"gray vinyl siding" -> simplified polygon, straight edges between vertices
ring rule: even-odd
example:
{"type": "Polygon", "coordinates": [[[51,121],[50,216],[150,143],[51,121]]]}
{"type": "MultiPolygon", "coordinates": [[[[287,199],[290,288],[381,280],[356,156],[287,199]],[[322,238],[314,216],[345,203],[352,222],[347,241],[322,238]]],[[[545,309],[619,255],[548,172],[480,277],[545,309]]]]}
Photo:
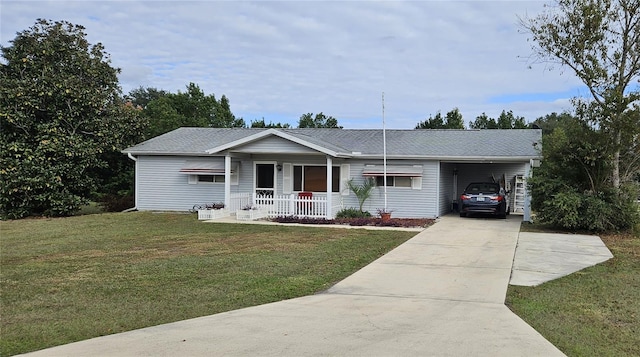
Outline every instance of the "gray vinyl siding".
{"type": "Polygon", "coordinates": [[[453,204],[454,200],[457,200],[457,195],[454,191],[454,164],[442,163],[440,166],[440,187],[439,196],[440,200],[439,205],[439,216],[452,212],[453,204]]]}
{"type": "MultiPolygon", "coordinates": [[[[188,159],[193,159],[193,157],[161,156],[138,156],[137,168],[137,206],[139,210],[187,211],[196,204],[219,202],[224,201],[224,183],[207,183],[189,184],[189,175],[180,173],[180,170],[188,159]]],[[[224,158],[220,157],[202,158],[203,161],[207,159],[224,162],[224,158]]],[[[238,191],[237,185],[231,185],[232,192],[238,191]]]]}
{"type": "Polygon", "coordinates": [[[273,136],[271,137],[267,137],[255,142],[250,143],[233,149],[234,152],[249,153],[255,154],[266,153],[273,154],[271,153],[307,154],[318,154],[318,151],[309,148],[304,146],[282,138],[273,136]]]}
{"type": "MultiPolygon", "coordinates": [[[[407,218],[434,218],[450,212],[453,199],[459,196],[469,182],[491,180],[492,173],[497,179],[504,173],[510,181],[517,174],[526,174],[527,163],[504,163],[500,164],[476,163],[441,163],[437,161],[405,160],[389,160],[387,165],[422,165],[422,189],[387,187],[387,208],[393,211],[392,217],[407,218]],[[457,192],[453,192],[453,169],[458,171],[457,192]]],[[[142,210],[166,210],[185,211],[198,204],[224,201],[224,184],[203,183],[189,184],[189,176],[179,172],[187,160],[195,158],[182,156],[138,156],[136,179],[137,209],[142,210]]],[[[285,163],[309,165],[326,165],[326,155],[255,154],[250,157],[246,155],[232,158],[232,165],[238,168],[238,185],[231,185],[231,193],[252,193],[254,188],[254,162],[271,162],[281,165],[285,163]]],[[[342,159],[333,158],[332,165],[350,164],[350,177],[358,184],[363,182],[362,172],[367,164],[382,165],[382,160],[342,159]]],[[[363,208],[375,215],[377,209],[384,208],[384,187],[376,187],[363,208]]],[[[358,200],[351,191],[341,196],[344,207],[358,207],[358,200]]],[[[283,171],[276,171],[276,194],[283,194],[283,171]]],[[[197,160],[214,160],[224,162],[224,157],[202,157],[197,160]]]]}
{"type": "MultiPolygon", "coordinates": [[[[421,189],[404,188],[396,187],[387,187],[387,209],[392,210],[392,217],[405,218],[434,218],[438,216],[437,190],[438,180],[438,161],[402,160],[389,160],[386,165],[422,165],[423,169],[422,175],[422,185],[421,189]]],[[[381,165],[384,163],[380,160],[349,160],[344,162],[350,164],[351,176],[356,184],[362,183],[364,179],[362,173],[366,164],[381,165]]],[[[371,196],[364,204],[363,209],[375,215],[377,210],[384,207],[384,187],[375,187],[371,196]]],[[[345,207],[358,207],[358,202],[356,197],[351,191],[348,196],[343,196],[345,207]]]]}

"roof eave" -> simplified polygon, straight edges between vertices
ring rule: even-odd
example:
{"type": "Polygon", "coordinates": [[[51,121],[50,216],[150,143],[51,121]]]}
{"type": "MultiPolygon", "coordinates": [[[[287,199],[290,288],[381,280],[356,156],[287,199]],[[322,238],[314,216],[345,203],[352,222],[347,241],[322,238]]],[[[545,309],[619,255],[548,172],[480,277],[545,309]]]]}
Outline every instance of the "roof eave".
{"type": "Polygon", "coordinates": [[[334,157],[338,157],[339,153],[322,146],[314,144],[304,140],[300,139],[295,136],[285,133],[276,129],[269,129],[258,133],[220,146],[206,150],[206,153],[213,154],[232,149],[232,148],[254,142],[271,135],[276,136],[291,141],[295,143],[334,157]]]}

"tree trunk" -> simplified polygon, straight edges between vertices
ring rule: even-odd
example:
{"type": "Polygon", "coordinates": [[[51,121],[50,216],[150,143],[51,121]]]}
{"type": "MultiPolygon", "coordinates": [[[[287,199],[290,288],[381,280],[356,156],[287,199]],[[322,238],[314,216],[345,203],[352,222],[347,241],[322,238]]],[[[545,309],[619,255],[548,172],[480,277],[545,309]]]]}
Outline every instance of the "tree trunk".
{"type": "Polygon", "coordinates": [[[615,148],[613,164],[612,173],[612,183],[614,188],[618,189],[620,186],[620,157],[621,133],[622,132],[618,131],[615,136],[615,148]]]}

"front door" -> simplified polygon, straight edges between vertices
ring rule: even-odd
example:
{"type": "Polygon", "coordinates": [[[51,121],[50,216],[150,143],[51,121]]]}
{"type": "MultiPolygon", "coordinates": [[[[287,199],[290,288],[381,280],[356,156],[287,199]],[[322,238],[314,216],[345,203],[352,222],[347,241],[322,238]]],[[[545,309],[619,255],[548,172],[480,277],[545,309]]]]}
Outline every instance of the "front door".
{"type": "Polygon", "coordinates": [[[255,191],[257,195],[271,197],[275,196],[276,168],[276,163],[256,163],[255,168],[255,191]]]}

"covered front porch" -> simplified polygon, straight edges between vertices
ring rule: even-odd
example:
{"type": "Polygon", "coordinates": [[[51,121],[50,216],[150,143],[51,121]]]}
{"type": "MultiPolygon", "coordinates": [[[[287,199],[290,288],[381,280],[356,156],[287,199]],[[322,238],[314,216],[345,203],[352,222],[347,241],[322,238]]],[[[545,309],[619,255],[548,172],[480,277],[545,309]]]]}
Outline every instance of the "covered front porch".
{"type": "Polygon", "coordinates": [[[218,218],[226,216],[235,216],[239,220],[254,220],[258,219],[290,216],[323,219],[330,219],[335,218],[337,212],[343,208],[343,200],[339,193],[328,194],[324,193],[302,192],[289,194],[273,195],[274,194],[263,195],[254,193],[230,193],[224,208],[218,210],[214,209],[198,210],[198,220],[206,220],[218,218]]]}

